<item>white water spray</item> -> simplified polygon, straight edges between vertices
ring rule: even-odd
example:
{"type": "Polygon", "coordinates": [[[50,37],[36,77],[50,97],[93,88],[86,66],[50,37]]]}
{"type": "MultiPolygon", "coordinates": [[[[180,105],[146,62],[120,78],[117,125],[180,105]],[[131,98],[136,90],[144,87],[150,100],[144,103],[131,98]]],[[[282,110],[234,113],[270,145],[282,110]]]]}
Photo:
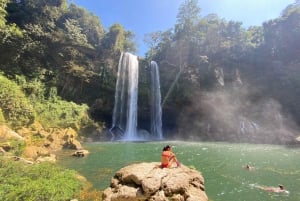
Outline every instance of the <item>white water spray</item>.
{"type": "Polygon", "coordinates": [[[150,66],[151,74],[151,133],[152,137],[156,137],[157,139],[161,139],[163,138],[162,133],[162,117],[161,100],[160,83],[158,66],[156,62],[152,61],[151,62],[150,66]]]}
{"type": "Polygon", "coordinates": [[[136,56],[129,53],[122,53],[119,61],[116,87],[115,96],[115,101],[113,113],[113,119],[111,131],[113,134],[117,131],[121,137],[125,140],[136,140],[137,136],[137,108],[138,76],[138,60],[136,56]]]}

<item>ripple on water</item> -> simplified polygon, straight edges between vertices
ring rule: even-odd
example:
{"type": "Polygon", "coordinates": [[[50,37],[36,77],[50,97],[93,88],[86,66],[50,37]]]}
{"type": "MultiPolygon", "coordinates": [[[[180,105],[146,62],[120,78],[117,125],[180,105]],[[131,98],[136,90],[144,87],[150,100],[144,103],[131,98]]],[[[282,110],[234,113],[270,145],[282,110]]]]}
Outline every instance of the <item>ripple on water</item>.
{"type": "Polygon", "coordinates": [[[63,166],[77,170],[90,181],[100,190],[109,186],[111,178],[117,170],[124,166],[134,162],[147,162],[160,161],[162,147],[167,144],[171,145],[179,160],[185,165],[195,168],[202,173],[205,179],[205,185],[206,191],[210,199],[216,201],[274,201],[295,201],[299,200],[300,172],[300,149],[287,148],[283,146],[273,145],[261,145],[243,144],[192,142],[169,141],[167,142],[142,142],[138,143],[124,142],[96,143],[86,144],[83,146],[91,152],[88,156],[80,159],[71,157],[68,154],[59,156],[59,163],[63,166]],[[282,183],[290,193],[289,195],[274,195],[260,190],[254,187],[255,185],[270,186],[275,186],[282,183]],[[248,171],[244,169],[245,164],[250,164],[255,167],[255,171],[248,171]]]}

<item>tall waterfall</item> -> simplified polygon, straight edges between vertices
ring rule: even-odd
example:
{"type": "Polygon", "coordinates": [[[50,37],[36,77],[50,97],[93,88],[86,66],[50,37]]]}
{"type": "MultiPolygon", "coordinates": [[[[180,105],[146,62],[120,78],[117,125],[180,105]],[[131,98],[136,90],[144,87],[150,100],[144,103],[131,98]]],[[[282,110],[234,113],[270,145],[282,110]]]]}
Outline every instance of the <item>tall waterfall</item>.
{"type": "Polygon", "coordinates": [[[129,53],[122,53],[119,61],[117,79],[115,95],[115,101],[114,105],[112,126],[111,131],[114,135],[117,131],[117,134],[125,140],[135,140],[137,137],[137,103],[138,81],[138,61],[137,56],[133,55],[129,53]]]}
{"type": "Polygon", "coordinates": [[[151,118],[151,136],[156,138],[158,139],[162,139],[162,117],[161,100],[160,83],[158,66],[156,62],[152,61],[151,62],[150,66],[151,70],[151,118]]]}

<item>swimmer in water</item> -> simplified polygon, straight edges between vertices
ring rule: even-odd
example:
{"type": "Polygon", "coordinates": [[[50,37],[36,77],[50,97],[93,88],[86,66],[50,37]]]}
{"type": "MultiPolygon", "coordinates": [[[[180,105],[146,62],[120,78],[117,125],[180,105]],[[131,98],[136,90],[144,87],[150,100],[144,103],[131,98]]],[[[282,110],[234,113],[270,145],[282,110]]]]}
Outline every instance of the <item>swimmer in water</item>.
{"type": "Polygon", "coordinates": [[[254,167],[249,165],[248,163],[245,167],[245,169],[251,171],[255,169],[254,167]]]}
{"type": "Polygon", "coordinates": [[[278,185],[278,187],[271,187],[257,186],[257,188],[264,190],[268,192],[279,193],[287,193],[288,195],[289,191],[286,190],[283,185],[278,185]]]}

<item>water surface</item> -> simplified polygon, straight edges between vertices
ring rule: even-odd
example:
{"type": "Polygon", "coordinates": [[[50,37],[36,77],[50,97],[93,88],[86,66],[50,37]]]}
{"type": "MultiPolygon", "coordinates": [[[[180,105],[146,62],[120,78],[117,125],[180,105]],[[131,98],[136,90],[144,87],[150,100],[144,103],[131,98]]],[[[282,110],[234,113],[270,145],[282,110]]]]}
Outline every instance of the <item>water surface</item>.
{"type": "Polygon", "coordinates": [[[171,145],[179,160],[185,165],[195,168],[202,173],[205,179],[206,192],[211,201],[300,201],[300,148],[291,148],[283,146],[271,145],[238,144],[220,143],[216,143],[166,142],[111,142],[109,143],[96,143],[84,144],[84,147],[91,152],[89,156],[82,158],[77,158],[69,157],[69,153],[63,152],[58,155],[59,163],[65,167],[76,170],[87,178],[97,189],[102,190],[109,186],[111,178],[117,170],[129,164],[137,162],[148,162],[159,161],[162,148],[167,144],[171,145]],[[259,185],[266,186],[276,186],[279,184],[283,184],[290,193],[288,194],[279,194],[269,193],[254,187],[259,185]],[[248,171],[244,167],[247,163],[255,167],[255,171],[248,171]]]}

